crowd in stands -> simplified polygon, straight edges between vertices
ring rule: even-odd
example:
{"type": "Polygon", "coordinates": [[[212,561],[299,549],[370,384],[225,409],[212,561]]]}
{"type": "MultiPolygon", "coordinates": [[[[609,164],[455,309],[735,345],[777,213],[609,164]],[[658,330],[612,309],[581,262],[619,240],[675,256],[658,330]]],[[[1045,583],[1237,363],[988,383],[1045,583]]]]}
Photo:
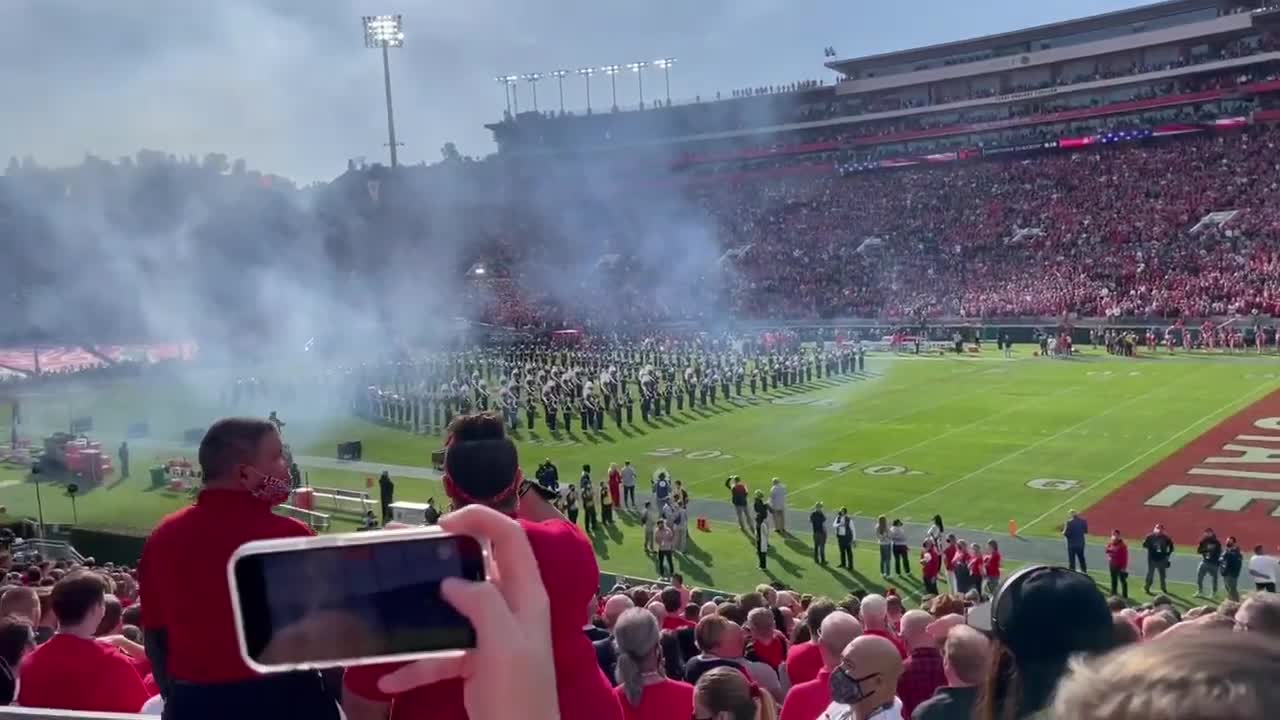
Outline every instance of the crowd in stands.
{"type": "MultiPolygon", "coordinates": [[[[230,419],[213,424],[200,446],[205,486],[195,504],[166,518],[149,537],[138,570],[87,560],[15,564],[7,554],[0,591],[0,700],[32,708],[157,713],[173,718],[338,718],[339,705],[350,720],[488,719],[518,715],[531,720],[752,720],[1088,718],[1127,720],[1268,718],[1280,701],[1272,679],[1280,669],[1280,598],[1273,589],[1180,611],[1164,593],[1141,605],[1104,595],[1088,575],[1060,567],[1030,566],[1002,580],[987,604],[979,589],[957,594],[959,565],[946,580],[949,589],[904,599],[895,588],[883,553],[884,588],[852,588],[846,597],[828,598],[766,584],[739,595],[688,587],[677,572],[660,583],[619,584],[604,593],[589,538],[536,492],[526,492],[515,447],[496,416],[472,415],[454,420],[446,463],[446,489],[456,510],[439,520],[443,529],[492,541],[494,582],[445,585],[445,596],[476,628],[477,645],[463,656],[264,676],[245,666],[238,651],[225,566],[232,552],[247,540],[309,535],[306,526],[271,511],[287,494],[279,433],[266,421],[230,419]]],[[[926,542],[920,571],[942,575],[926,542]]],[[[1201,541],[1201,556],[1222,551],[1201,541]]],[[[330,648],[331,637],[305,639],[330,648]]]]}

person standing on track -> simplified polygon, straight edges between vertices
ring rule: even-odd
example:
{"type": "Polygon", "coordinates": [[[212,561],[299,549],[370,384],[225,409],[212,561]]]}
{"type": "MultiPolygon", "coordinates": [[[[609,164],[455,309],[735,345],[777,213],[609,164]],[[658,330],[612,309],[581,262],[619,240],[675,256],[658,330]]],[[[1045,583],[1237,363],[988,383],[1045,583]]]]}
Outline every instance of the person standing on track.
{"type": "Polygon", "coordinates": [[[635,497],[636,477],[636,473],[630,462],[626,461],[620,472],[620,476],[623,490],[623,506],[634,511],[637,507],[635,497]]]}
{"type": "Polygon", "coordinates": [[[1066,540],[1068,553],[1069,566],[1070,570],[1076,570],[1078,561],[1080,572],[1087,573],[1087,565],[1085,557],[1085,544],[1088,527],[1087,521],[1072,509],[1063,530],[1063,536],[1066,540]]]}
{"type": "Polygon", "coordinates": [[[769,507],[773,522],[780,535],[786,535],[786,525],[785,521],[786,509],[786,500],[787,490],[778,477],[772,479],[769,502],[769,507]]]}
{"type": "Polygon", "coordinates": [[[811,523],[813,539],[813,559],[816,564],[823,565],[827,563],[825,556],[825,546],[827,538],[826,525],[826,518],[821,501],[815,504],[815,506],[809,517],[811,523]]]}
{"type": "Polygon", "coordinates": [[[738,523],[743,532],[751,532],[750,517],[748,509],[748,489],[739,476],[734,475],[727,478],[724,486],[731,491],[731,500],[738,523]]]}
{"type": "Polygon", "coordinates": [[[853,548],[856,542],[855,530],[850,516],[846,508],[842,507],[839,511],[835,521],[834,527],[840,554],[840,566],[853,571],[853,548]]]}

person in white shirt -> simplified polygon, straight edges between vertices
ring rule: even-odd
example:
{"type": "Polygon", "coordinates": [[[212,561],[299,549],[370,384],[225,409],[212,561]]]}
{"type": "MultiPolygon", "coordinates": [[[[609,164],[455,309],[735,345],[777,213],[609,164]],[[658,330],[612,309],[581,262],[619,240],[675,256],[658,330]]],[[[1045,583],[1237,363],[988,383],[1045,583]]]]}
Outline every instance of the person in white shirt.
{"type": "Polygon", "coordinates": [[[621,471],[621,480],[623,488],[623,501],[624,507],[634,510],[637,508],[635,497],[636,477],[636,473],[630,462],[626,461],[621,471]]]}
{"type": "Polygon", "coordinates": [[[896,696],[897,683],[903,671],[903,662],[896,647],[886,638],[864,634],[851,642],[844,650],[840,664],[831,671],[830,682],[832,702],[819,718],[823,720],[903,720],[901,702],[896,696]]]}
{"type": "Polygon", "coordinates": [[[786,533],[786,525],[785,521],[786,509],[786,499],[787,491],[780,479],[776,477],[772,479],[772,486],[770,492],[770,511],[773,518],[773,522],[778,532],[784,536],[786,533]]]}
{"type": "Polygon", "coordinates": [[[763,519],[756,525],[756,548],[758,556],[759,566],[760,570],[767,570],[767,556],[769,549],[769,537],[770,531],[768,519],[763,519]]]}
{"type": "Polygon", "coordinates": [[[1248,566],[1249,575],[1253,580],[1258,591],[1276,592],[1277,584],[1277,577],[1280,573],[1280,564],[1275,557],[1267,554],[1263,545],[1256,545],[1254,549],[1254,555],[1249,559],[1248,566]]]}

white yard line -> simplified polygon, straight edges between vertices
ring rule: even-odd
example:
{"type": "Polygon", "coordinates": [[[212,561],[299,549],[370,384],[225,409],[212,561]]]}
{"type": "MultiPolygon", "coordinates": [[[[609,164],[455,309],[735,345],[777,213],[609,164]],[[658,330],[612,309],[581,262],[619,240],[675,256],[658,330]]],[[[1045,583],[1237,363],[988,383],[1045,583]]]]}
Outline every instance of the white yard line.
{"type": "MultiPolygon", "coordinates": [[[[1025,525],[1019,525],[1020,532],[1029,529],[1054,513],[1059,511],[1099,485],[1108,481],[1138,462],[1182,436],[1211,420],[1215,419],[1225,411],[1251,399],[1253,395],[1260,392],[1255,388],[1249,390],[1241,396],[1214,410],[1150,448],[1095,482],[1088,485],[1061,503],[1051,508],[1025,525]]],[[[1262,392],[1270,392],[1275,388],[1267,387],[1262,392]]]]}
{"type": "MultiPolygon", "coordinates": [[[[1136,402],[1149,399],[1147,395],[1140,393],[1127,400],[1111,407],[1099,414],[1093,415],[1063,430],[1017,450],[948,483],[942,485],[928,492],[915,497],[884,513],[886,515],[891,515],[924,499],[935,495],[971,478],[1040,446],[1053,441],[1074,431],[1078,428],[1111,414],[1136,402]]],[[[1185,377],[1189,377],[1195,373],[1190,373],[1185,377]]]]}
{"type": "MultiPolygon", "coordinates": [[[[830,481],[863,467],[868,467],[910,451],[915,450],[954,434],[962,432],[991,421],[999,417],[1024,409],[1025,402],[1017,404],[1012,407],[982,418],[940,434],[931,436],[915,444],[864,462],[858,463],[844,470],[802,487],[791,494],[798,495],[823,485],[830,481]]],[[[1085,385],[1063,388],[1045,397],[1050,397],[1078,390],[1085,385]]],[[[1046,398],[1040,397],[1028,398],[1039,402],[1046,398]]]]}
{"type": "MultiPolygon", "coordinates": [[[[963,395],[953,395],[928,405],[913,407],[901,413],[870,422],[855,422],[853,429],[832,438],[809,444],[797,446],[783,453],[775,454],[763,459],[735,468],[727,473],[708,476],[696,479],[691,486],[718,479],[727,475],[739,474],[750,468],[776,461],[780,458],[807,451],[820,444],[824,444],[848,437],[866,428],[890,424],[897,419],[929,410],[963,398],[963,395]]],[[[859,410],[876,403],[881,399],[888,400],[883,394],[880,398],[874,398],[865,406],[859,406],[859,410]]],[[[1010,378],[1001,383],[998,387],[1012,383],[1014,379],[1010,378]]],[[[901,389],[910,389],[912,385],[904,385],[901,389]]],[[[943,378],[948,383],[956,378],[943,378]]],[[[857,386],[848,386],[851,390],[857,386]]]]}

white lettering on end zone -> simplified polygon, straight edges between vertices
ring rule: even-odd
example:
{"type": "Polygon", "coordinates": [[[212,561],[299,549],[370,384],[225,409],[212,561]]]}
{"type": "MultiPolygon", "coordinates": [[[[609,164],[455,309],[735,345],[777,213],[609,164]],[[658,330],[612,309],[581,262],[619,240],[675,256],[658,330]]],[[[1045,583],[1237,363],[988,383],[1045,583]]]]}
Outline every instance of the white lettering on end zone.
{"type": "Polygon", "coordinates": [[[1210,507],[1214,510],[1237,512],[1244,510],[1252,501],[1270,501],[1276,504],[1276,508],[1271,512],[1272,517],[1280,517],[1280,492],[1274,492],[1228,488],[1221,488],[1193,485],[1169,485],[1146,501],[1145,505],[1155,507],[1173,507],[1188,496],[1195,495],[1213,496],[1217,498],[1210,507]]]}

